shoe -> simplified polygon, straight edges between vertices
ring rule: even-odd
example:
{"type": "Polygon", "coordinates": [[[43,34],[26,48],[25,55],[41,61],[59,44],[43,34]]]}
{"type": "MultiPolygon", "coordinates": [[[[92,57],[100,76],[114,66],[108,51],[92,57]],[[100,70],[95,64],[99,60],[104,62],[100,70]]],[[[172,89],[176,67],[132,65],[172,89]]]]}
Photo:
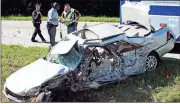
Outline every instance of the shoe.
{"type": "Polygon", "coordinates": [[[39,42],[36,40],[30,40],[33,42],[39,42]]]}
{"type": "Polygon", "coordinates": [[[47,43],[47,41],[45,40],[41,40],[45,43],[47,43]]]}
{"type": "Polygon", "coordinates": [[[50,52],[50,51],[52,47],[50,44],[48,52],[50,52]]]}

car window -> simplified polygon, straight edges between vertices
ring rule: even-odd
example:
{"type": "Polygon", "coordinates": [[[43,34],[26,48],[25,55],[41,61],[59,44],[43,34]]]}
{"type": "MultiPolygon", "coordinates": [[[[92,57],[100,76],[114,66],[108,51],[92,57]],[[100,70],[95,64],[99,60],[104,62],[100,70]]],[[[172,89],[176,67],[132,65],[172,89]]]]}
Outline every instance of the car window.
{"type": "Polygon", "coordinates": [[[120,53],[125,53],[131,51],[132,51],[136,48],[130,44],[126,42],[118,42],[116,43],[118,47],[117,52],[120,53]]]}
{"type": "Polygon", "coordinates": [[[124,53],[127,52],[132,51],[136,48],[130,44],[129,43],[120,41],[121,42],[117,42],[107,45],[106,47],[112,52],[124,53]]]}
{"type": "Polygon", "coordinates": [[[106,46],[111,52],[117,52],[118,47],[117,46],[115,43],[113,43],[106,46]]]}
{"type": "Polygon", "coordinates": [[[83,39],[98,39],[98,35],[97,35],[91,31],[89,30],[83,30],[73,33],[74,34],[79,37],[83,39]]]}
{"type": "Polygon", "coordinates": [[[73,70],[78,66],[81,60],[81,58],[83,55],[83,53],[82,52],[77,50],[76,48],[72,48],[68,53],[64,54],[51,54],[51,52],[49,53],[47,57],[47,61],[57,64],[61,64],[66,66],[73,70]]]}

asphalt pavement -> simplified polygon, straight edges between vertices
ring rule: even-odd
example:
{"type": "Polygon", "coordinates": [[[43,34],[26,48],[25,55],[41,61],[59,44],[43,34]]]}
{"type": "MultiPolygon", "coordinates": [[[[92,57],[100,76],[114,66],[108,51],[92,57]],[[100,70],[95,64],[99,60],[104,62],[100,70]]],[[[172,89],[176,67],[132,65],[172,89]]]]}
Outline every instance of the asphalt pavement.
{"type": "MultiPolygon", "coordinates": [[[[32,21],[2,21],[2,44],[14,44],[21,45],[26,47],[27,46],[35,46],[48,47],[49,45],[49,43],[44,43],[41,40],[38,35],[37,35],[36,39],[40,42],[37,43],[31,42],[31,37],[34,31],[34,27],[33,26],[32,21]]],[[[43,21],[41,25],[41,28],[42,34],[48,42],[49,42],[49,37],[46,26],[46,21],[43,21]]],[[[101,23],[99,22],[79,22],[78,25],[77,29],[82,29],[85,24],[87,24],[87,26],[90,26],[101,23]]],[[[60,24],[57,28],[56,37],[56,41],[57,43],[60,39],[60,24]]],[[[67,29],[65,25],[61,24],[61,26],[63,37],[66,35],[67,35],[67,29]]],[[[117,23],[110,23],[113,24],[119,24],[117,23]]]]}

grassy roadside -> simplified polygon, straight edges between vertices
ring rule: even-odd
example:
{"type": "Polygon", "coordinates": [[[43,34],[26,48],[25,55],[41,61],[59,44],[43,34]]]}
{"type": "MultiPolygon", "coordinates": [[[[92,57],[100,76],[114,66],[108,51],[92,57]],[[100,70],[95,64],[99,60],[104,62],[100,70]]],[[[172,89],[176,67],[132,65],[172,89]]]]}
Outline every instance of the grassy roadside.
{"type": "MultiPolygon", "coordinates": [[[[80,18],[80,21],[83,22],[119,22],[119,20],[120,22],[119,17],[98,17],[88,16],[84,16],[80,18]]],[[[3,16],[2,15],[1,20],[12,20],[23,21],[27,21],[32,20],[32,17],[30,16],[6,16],[8,17],[3,16]]],[[[47,17],[43,17],[42,20],[45,21],[47,20],[47,17]]]]}
{"type": "MultiPolygon", "coordinates": [[[[70,99],[67,100],[70,101],[82,101],[107,102],[180,102],[180,60],[171,59],[163,58],[160,64],[160,65],[155,71],[144,74],[131,77],[126,80],[122,82],[117,83],[104,86],[96,90],[92,90],[88,91],[87,92],[82,94],[82,96],[78,95],[74,96],[70,99]],[[165,70],[170,72],[170,76],[165,76],[161,74],[165,70]]],[[[31,47],[26,48],[21,46],[15,45],[2,45],[2,66],[1,81],[2,81],[1,88],[1,92],[3,87],[5,80],[9,75],[17,70],[22,67],[36,60],[41,57],[44,57],[47,53],[49,48],[31,47]]],[[[8,100],[2,94],[2,102],[8,102],[8,100]]]]}
{"type": "MultiPolygon", "coordinates": [[[[41,57],[44,57],[48,51],[48,49],[46,48],[31,47],[25,48],[21,46],[15,45],[2,45],[1,48],[2,48],[1,50],[2,54],[1,55],[2,59],[0,60],[2,60],[1,67],[2,67],[1,74],[1,83],[2,81],[1,87],[1,91],[3,90],[3,86],[6,78],[11,74],[20,68],[27,65],[41,57]]],[[[2,93],[2,96],[1,101],[4,102],[8,102],[8,101],[2,93]]]]}

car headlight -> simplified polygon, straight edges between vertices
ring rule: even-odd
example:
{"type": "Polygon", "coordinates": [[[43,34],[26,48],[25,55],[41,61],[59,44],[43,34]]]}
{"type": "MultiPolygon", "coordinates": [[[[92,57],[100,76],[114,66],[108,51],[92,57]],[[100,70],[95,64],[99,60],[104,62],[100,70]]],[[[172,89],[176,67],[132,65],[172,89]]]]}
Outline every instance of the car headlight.
{"type": "Polygon", "coordinates": [[[36,95],[40,89],[40,87],[38,86],[36,87],[35,87],[29,90],[27,93],[28,96],[36,96],[36,95]]]}

